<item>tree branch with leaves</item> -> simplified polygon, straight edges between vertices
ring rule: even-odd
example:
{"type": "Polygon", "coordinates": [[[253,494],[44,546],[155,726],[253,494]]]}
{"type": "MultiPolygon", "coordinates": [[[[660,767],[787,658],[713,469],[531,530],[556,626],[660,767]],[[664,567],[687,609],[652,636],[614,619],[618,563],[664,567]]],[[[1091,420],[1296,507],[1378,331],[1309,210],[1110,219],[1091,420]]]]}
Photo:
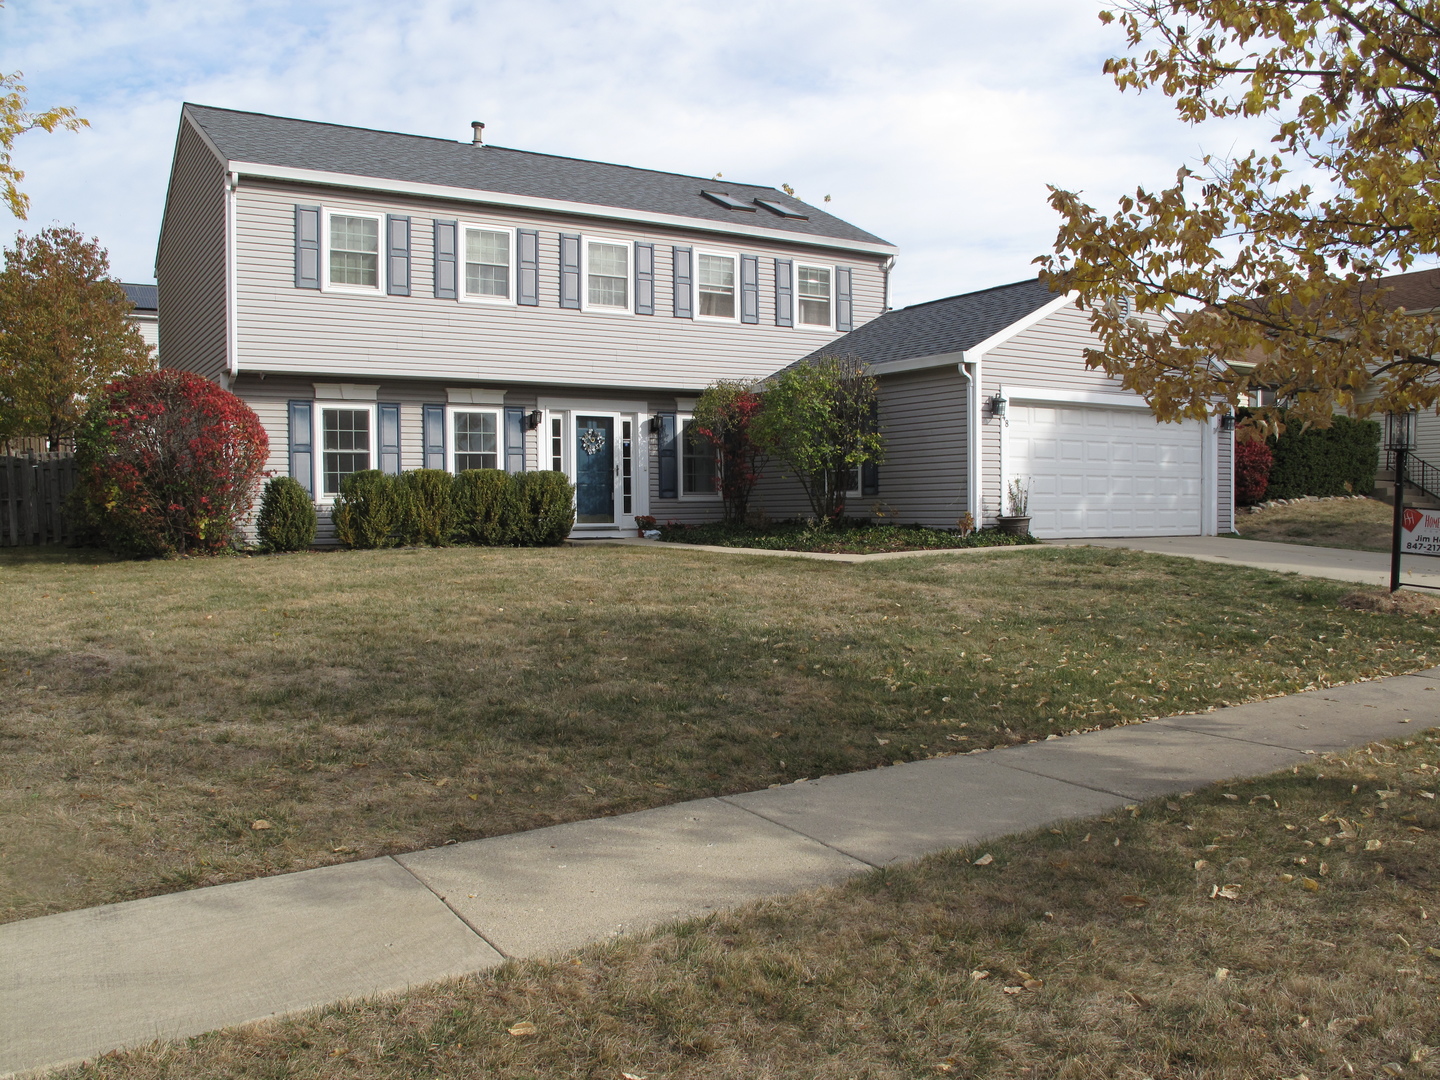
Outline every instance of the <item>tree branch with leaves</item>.
{"type": "MultiPolygon", "coordinates": [[[[1105,62],[1120,90],[1161,91],[1187,123],[1234,116],[1274,120],[1272,147],[1233,158],[1211,157],[1178,170],[1174,184],[1155,192],[1141,187],[1106,214],[1087,204],[1080,194],[1052,186],[1050,202],[1063,218],[1052,255],[1039,260],[1052,287],[1076,292],[1102,342],[1086,358],[1147,398],[1161,418],[1204,417],[1221,401],[1238,408],[1253,387],[1274,388],[1293,419],[1325,425],[1338,409],[1403,411],[1440,401],[1440,323],[1429,314],[1401,311],[1380,278],[1440,253],[1440,0],[1341,2],[1337,0],[1130,0],[1100,14],[1123,31],[1131,53],[1105,62]],[[1238,371],[1215,358],[1245,361],[1238,371]]],[[[1261,414],[1261,426],[1275,427],[1275,414],[1261,414]]]]}

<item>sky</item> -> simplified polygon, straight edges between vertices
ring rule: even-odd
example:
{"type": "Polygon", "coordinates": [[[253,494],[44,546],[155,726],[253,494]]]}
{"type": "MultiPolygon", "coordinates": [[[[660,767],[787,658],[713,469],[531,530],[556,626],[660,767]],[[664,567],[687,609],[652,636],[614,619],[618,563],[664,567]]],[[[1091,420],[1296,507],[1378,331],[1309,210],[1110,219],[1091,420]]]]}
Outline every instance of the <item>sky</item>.
{"type": "Polygon", "coordinates": [[[1160,94],[1121,94],[1100,68],[1126,48],[1119,30],[1100,24],[1096,0],[731,0],[722,6],[681,0],[527,0],[469,3],[458,0],[250,0],[8,0],[0,15],[0,69],[24,72],[32,109],[73,105],[92,127],[79,133],[26,133],[13,150],[32,204],[27,222],[0,219],[0,235],[71,223],[109,249],[112,271],[123,281],[149,282],[182,101],[469,141],[471,120],[483,120],[492,144],[748,183],[792,186],[800,198],[821,206],[901,248],[892,283],[892,304],[902,306],[1034,276],[1033,259],[1051,250],[1059,220],[1047,204],[1047,184],[1083,191],[1093,206],[1109,208],[1124,191],[1168,184],[1181,164],[1263,143],[1269,131],[1233,122],[1187,127],[1160,94]]]}

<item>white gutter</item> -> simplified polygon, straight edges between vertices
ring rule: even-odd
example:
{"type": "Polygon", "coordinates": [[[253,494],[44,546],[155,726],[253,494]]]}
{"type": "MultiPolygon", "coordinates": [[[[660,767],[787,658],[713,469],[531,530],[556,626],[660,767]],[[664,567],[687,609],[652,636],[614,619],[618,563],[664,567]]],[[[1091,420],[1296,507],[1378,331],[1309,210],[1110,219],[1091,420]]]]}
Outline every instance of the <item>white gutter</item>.
{"type": "Polygon", "coordinates": [[[761,238],[787,244],[794,244],[888,256],[894,255],[898,250],[895,245],[822,236],[730,222],[719,222],[706,219],[451,186],[246,162],[229,161],[226,168],[234,175],[390,193],[395,193],[604,219],[629,221],[706,232],[761,238]]]}
{"type": "Polygon", "coordinates": [[[978,353],[972,361],[967,353],[962,353],[960,362],[957,366],[959,372],[967,381],[967,509],[971,516],[974,527],[978,529],[982,523],[982,509],[980,499],[980,475],[979,462],[981,442],[980,437],[980,359],[978,353]],[[969,368],[972,363],[974,367],[973,375],[969,368]]]}

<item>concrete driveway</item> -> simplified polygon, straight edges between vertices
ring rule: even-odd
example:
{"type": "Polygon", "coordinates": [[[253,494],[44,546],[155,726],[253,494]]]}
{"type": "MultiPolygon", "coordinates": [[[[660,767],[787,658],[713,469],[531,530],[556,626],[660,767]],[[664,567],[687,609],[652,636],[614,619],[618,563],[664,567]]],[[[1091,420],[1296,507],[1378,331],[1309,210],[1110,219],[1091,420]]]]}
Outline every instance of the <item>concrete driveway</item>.
{"type": "MultiPolygon", "coordinates": [[[[1376,586],[1389,586],[1390,555],[1382,553],[1209,536],[1183,537],[1091,538],[1052,539],[1044,543],[1063,546],[1095,546],[1127,549],[1192,558],[1203,561],[1232,564],[1376,586]]],[[[1440,558],[1409,556],[1402,562],[1402,583],[1440,587],[1440,558]]]]}

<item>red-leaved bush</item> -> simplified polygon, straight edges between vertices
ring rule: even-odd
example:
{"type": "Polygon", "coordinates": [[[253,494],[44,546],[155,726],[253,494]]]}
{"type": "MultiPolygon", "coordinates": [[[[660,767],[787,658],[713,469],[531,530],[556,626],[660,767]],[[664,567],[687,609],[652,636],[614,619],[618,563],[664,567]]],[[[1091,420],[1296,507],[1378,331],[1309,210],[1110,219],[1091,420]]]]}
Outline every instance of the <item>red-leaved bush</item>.
{"type": "Polygon", "coordinates": [[[1235,497],[1238,505],[1254,505],[1264,499],[1273,462],[1273,453],[1269,445],[1261,440],[1236,441],[1234,452],[1235,497]]]}
{"type": "Polygon", "coordinates": [[[268,439],[257,416],[241,399],[195,373],[163,369],[113,381],[93,403],[77,433],[78,484],[94,527],[107,545],[120,552],[142,555],[224,551],[251,507],[268,453],[268,439]]]}

